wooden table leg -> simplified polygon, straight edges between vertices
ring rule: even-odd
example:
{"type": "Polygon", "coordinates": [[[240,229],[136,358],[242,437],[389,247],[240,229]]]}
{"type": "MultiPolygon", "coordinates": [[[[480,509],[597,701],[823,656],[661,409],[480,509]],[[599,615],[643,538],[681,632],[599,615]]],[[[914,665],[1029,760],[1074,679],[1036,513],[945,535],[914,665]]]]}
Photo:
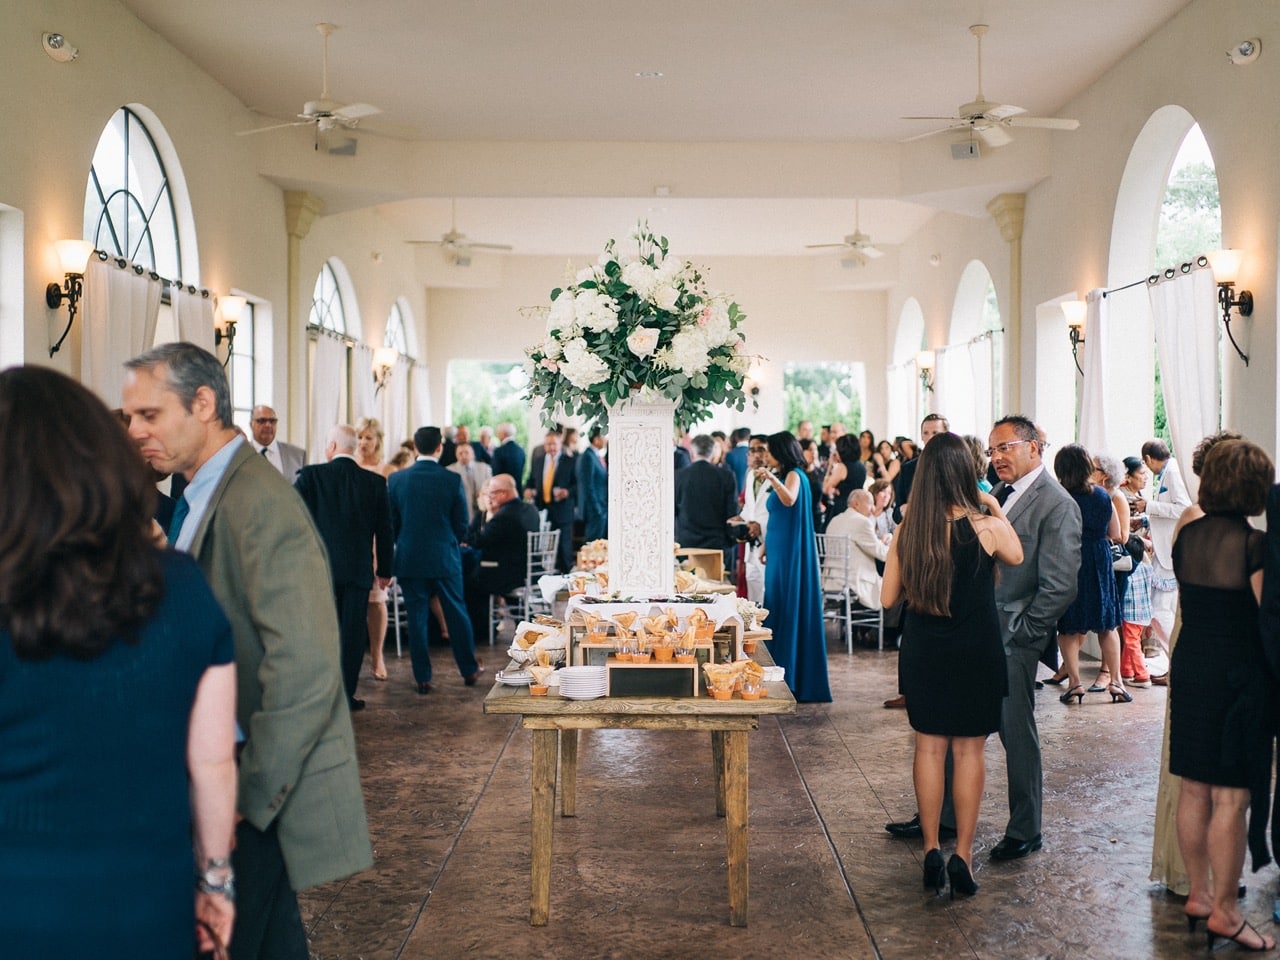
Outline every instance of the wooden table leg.
{"type": "Polygon", "coordinates": [[[714,771],[715,785],[716,815],[723,818],[726,814],[725,798],[725,731],[713,730],[711,734],[712,750],[712,760],[714,771]]]}
{"type": "Polygon", "coordinates": [[[576,817],[576,778],[578,754],[579,730],[570,728],[560,730],[560,786],[563,817],[576,817]]]}
{"type": "Polygon", "coordinates": [[[531,874],[530,925],[543,926],[548,923],[557,750],[557,729],[535,729],[532,734],[531,874]]]}
{"type": "Polygon", "coordinates": [[[734,730],[720,734],[724,739],[725,821],[730,909],[730,925],[744,928],[748,923],[749,864],[748,851],[748,732],[734,730]]]}

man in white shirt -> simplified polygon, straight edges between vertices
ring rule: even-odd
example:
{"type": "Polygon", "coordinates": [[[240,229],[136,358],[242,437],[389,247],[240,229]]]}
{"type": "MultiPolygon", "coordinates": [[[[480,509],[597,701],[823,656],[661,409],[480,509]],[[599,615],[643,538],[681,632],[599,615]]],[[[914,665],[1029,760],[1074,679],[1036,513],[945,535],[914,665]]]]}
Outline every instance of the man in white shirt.
{"type": "MultiPolygon", "coordinates": [[[[873,501],[869,492],[863,489],[854,489],[848,499],[848,509],[832,519],[826,531],[827,537],[851,537],[847,585],[851,587],[859,604],[870,609],[880,609],[881,577],[876,568],[876,561],[884,562],[889,547],[877,537],[874,521],[871,516],[873,501]]],[[[844,574],[842,557],[831,557],[831,568],[824,568],[824,590],[839,590],[847,584],[841,580],[844,574]]]]}
{"type": "Polygon", "coordinates": [[[1152,570],[1152,629],[1167,651],[1177,608],[1177,586],[1172,565],[1173,532],[1181,515],[1191,505],[1191,499],[1181,475],[1179,466],[1164,441],[1153,439],[1144,443],[1141,449],[1142,458],[1152,477],[1152,490],[1149,496],[1134,501],[1132,509],[1147,516],[1153,553],[1152,570]]]}
{"type": "Polygon", "coordinates": [[[477,508],[477,494],[484,485],[490,482],[493,476],[491,465],[476,460],[475,448],[469,443],[458,443],[455,451],[456,461],[448,465],[446,469],[457,474],[462,478],[465,497],[466,495],[468,523],[473,519],[477,508]]]}
{"type": "Polygon", "coordinates": [[[306,454],[302,448],[277,440],[278,416],[272,407],[264,405],[259,405],[254,407],[251,413],[251,427],[255,452],[262,456],[291,483],[296,479],[296,475],[306,463],[306,454]]]}
{"type": "Polygon", "coordinates": [[[765,466],[765,454],[767,450],[767,438],[763,435],[752,435],[748,447],[749,466],[743,490],[743,502],[740,516],[748,525],[752,545],[748,546],[745,561],[745,574],[748,599],[758,604],[763,604],[764,586],[764,565],[760,558],[768,522],[767,499],[772,490],[771,484],[755,477],[755,469],[765,466]]]}

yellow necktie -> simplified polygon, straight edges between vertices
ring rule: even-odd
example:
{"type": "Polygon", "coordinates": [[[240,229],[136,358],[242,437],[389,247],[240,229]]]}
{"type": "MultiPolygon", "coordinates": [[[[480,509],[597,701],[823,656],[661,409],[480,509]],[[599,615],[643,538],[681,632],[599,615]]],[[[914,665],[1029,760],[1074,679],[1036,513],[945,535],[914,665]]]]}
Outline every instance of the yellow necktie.
{"type": "Polygon", "coordinates": [[[543,484],[543,499],[545,503],[550,503],[552,499],[553,480],[555,465],[555,457],[545,456],[543,484]]]}

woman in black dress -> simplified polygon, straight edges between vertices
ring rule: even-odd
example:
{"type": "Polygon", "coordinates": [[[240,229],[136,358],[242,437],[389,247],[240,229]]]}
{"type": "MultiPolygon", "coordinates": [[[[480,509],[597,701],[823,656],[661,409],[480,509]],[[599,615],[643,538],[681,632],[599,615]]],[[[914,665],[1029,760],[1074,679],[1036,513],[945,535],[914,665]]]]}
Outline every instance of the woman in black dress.
{"type": "Polygon", "coordinates": [[[866,466],[859,458],[859,439],[851,435],[843,435],[837,439],[835,455],[830,458],[822,492],[828,504],[825,520],[826,525],[847,508],[849,494],[865,486],[867,478],[866,466]]]}
{"type": "Polygon", "coordinates": [[[900,690],[906,697],[909,721],[916,735],[913,774],[925,850],[924,885],[940,892],[946,876],[950,878],[953,893],[972,894],[978,889],[969,870],[985,775],[983,753],[986,737],[999,729],[1002,703],[1007,693],[1007,668],[994,596],[993,563],[997,560],[1009,566],[1023,562],[1021,543],[994,496],[978,491],[970,449],[961,437],[945,432],[934,437],[921,454],[911,494],[911,509],[897,530],[886,561],[881,600],[886,609],[904,595],[907,601],[900,656],[900,690]],[[938,840],[948,748],[954,759],[952,793],[956,814],[957,842],[955,854],[944,864],[938,840]]]}
{"type": "Polygon", "coordinates": [[[1245,950],[1273,950],[1274,939],[1260,934],[1242,918],[1236,885],[1244,862],[1246,810],[1251,808],[1248,839],[1256,869],[1270,861],[1265,840],[1277,689],[1263,651],[1257,622],[1264,561],[1264,534],[1251,526],[1246,518],[1261,513],[1274,478],[1273,464],[1260,448],[1246,440],[1228,440],[1215,444],[1204,459],[1199,496],[1202,517],[1188,511],[1176,529],[1171,558],[1179,585],[1182,628],[1172,658],[1170,680],[1170,772],[1182,778],[1177,814],[1178,841],[1191,886],[1185,906],[1190,929],[1205,918],[1210,948],[1218,937],[1234,940],[1245,950]]]}

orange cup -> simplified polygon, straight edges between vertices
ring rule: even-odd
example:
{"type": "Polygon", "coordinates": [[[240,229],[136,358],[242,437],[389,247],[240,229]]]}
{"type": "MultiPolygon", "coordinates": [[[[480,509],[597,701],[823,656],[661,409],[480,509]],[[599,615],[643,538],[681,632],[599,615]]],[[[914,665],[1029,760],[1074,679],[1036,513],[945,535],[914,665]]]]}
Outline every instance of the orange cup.
{"type": "Polygon", "coordinates": [[[530,694],[533,696],[546,696],[550,687],[545,684],[531,684],[529,687],[530,694]]]}
{"type": "Polygon", "coordinates": [[[696,654],[676,654],[674,657],[675,661],[681,663],[691,663],[696,661],[696,654]]]}
{"type": "Polygon", "coordinates": [[[660,646],[653,648],[654,659],[658,662],[671,662],[674,655],[674,648],[665,646],[660,646]]]}
{"type": "Polygon", "coordinates": [[[733,691],[731,688],[715,688],[710,691],[714,699],[724,701],[732,699],[733,691]]]}

